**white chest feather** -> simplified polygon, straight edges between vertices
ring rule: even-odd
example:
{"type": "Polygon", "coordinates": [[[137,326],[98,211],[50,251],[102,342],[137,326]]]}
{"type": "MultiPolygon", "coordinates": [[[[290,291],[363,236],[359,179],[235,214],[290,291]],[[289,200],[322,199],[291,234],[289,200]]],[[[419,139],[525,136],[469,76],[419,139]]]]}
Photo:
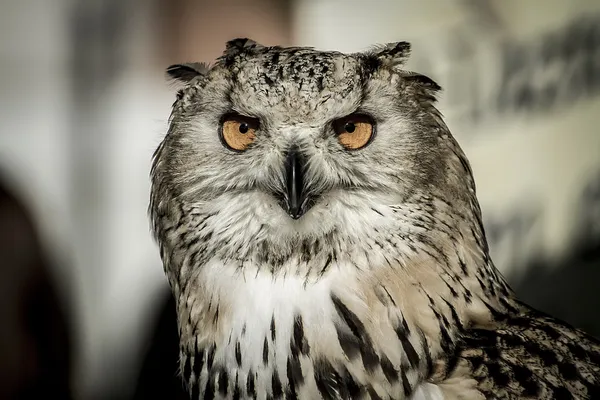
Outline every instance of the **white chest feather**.
{"type": "Polygon", "coordinates": [[[198,386],[200,392],[213,392],[227,398],[226,394],[235,391],[242,397],[269,398],[363,398],[404,399],[414,392],[413,400],[442,399],[435,387],[420,387],[414,391],[419,384],[418,370],[424,360],[418,333],[410,331],[397,315],[396,308],[386,308],[370,286],[361,285],[359,275],[348,266],[339,264],[315,282],[308,282],[297,274],[274,274],[270,271],[230,268],[217,263],[208,263],[198,273],[195,285],[187,288],[188,294],[185,308],[180,309],[180,319],[195,321],[190,324],[183,324],[182,343],[188,343],[183,355],[183,371],[192,387],[198,386]]]}
{"type": "MultiPolygon", "coordinates": [[[[302,334],[306,339],[314,343],[326,341],[329,337],[334,338],[336,334],[331,322],[335,313],[331,300],[332,284],[337,273],[333,273],[315,283],[307,284],[303,278],[295,275],[290,276],[274,275],[270,272],[225,269],[221,266],[208,266],[204,270],[202,278],[205,285],[220,304],[220,337],[213,338],[225,344],[239,340],[241,353],[244,357],[243,364],[246,368],[261,369],[265,362],[266,352],[269,364],[274,363],[285,370],[290,350],[290,342],[294,336],[294,329],[298,330],[301,323],[302,334]]],[[[223,353],[224,360],[228,365],[235,360],[226,358],[236,355],[223,353]]]]}
{"type": "Polygon", "coordinates": [[[443,394],[441,389],[437,385],[429,383],[423,383],[417,387],[414,392],[410,398],[410,400],[447,400],[443,394]]]}

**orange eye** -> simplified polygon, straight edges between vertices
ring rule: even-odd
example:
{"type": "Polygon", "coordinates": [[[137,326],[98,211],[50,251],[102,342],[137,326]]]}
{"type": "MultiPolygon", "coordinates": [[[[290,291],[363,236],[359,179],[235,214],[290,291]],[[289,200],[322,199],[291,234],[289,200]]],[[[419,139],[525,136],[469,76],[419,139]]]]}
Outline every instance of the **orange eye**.
{"type": "Polygon", "coordinates": [[[339,119],[333,122],[333,127],[335,132],[338,136],[338,140],[347,150],[358,150],[368,145],[374,136],[374,124],[372,119],[366,115],[352,114],[352,115],[339,119]]]}
{"type": "Polygon", "coordinates": [[[220,136],[223,143],[229,148],[236,151],[243,151],[247,149],[249,145],[253,143],[256,137],[255,133],[259,125],[258,119],[239,115],[228,115],[222,120],[220,136]]]}

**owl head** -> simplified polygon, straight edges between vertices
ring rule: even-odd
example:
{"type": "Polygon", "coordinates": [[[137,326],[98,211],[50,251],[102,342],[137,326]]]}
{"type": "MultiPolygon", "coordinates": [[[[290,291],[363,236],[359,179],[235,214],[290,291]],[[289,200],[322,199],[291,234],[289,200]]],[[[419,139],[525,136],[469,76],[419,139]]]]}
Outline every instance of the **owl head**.
{"type": "Polygon", "coordinates": [[[458,209],[467,206],[474,190],[468,163],[446,127],[434,105],[439,86],[428,77],[402,69],[411,49],[407,42],[392,43],[359,53],[351,54],[300,47],[266,47],[248,39],[237,39],[228,42],[222,56],[211,66],[198,63],[173,65],[167,69],[168,76],[183,85],[174,104],[168,132],[154,156],[151,211],[156,226],[166,214],[190,217],[187,227],[199,240],[212,243],[215,249],[240,257],[257,247],[287,255],[304,242],[335,237],[342,241],[358,241],[378,230],[398,229],[398,220],[392,217],[393,207],[421,204],[435,197],[458,209]]]}

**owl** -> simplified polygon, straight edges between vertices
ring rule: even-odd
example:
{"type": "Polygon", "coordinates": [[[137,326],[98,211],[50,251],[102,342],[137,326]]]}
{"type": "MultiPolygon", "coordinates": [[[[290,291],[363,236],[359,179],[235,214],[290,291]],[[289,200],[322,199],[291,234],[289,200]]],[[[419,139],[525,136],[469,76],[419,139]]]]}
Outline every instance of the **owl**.
{"type": "Polygon", "coordinates": [[[519,301],[491,261],[470,164],[434,105],[440,87],[429,77],[403,69],[411,48],[408,42],[393,43],[352,54],[301,47],[264,46],[248,39],[229,40],[221,57],[212,65],[197,63],[172,65],[166,73],[180,85],[165,137],[153,156],[150,216],[163,263],[176,304],[180,342],[180,373],[192,399],[585,399],[600,398],[600,344],[596,339],[519,301]]]}

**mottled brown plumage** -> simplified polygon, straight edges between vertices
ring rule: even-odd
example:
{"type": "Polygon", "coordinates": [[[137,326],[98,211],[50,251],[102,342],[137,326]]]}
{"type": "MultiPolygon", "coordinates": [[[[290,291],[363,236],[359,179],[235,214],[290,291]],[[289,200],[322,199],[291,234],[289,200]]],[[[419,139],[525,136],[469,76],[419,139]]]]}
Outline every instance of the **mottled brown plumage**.
{"type": "Polygon", "coordinates": [[[177,302],[181,344],[181,371],[192,398],[325,399],[590,399],[597,396],[600,380],[600,344],[586,334],[533,310],[518,301],[490,259],[472,174],[468,161],[434,105],[438,85],[425,76],[401,69],[411,47],[403,41],[362,53],[347,54],[303,48],[264,47],[244,38],[228,42],[223,56],[212,66],[189,64],[169,67],[168,75],[184,84],[173,107],[169,131],[154,157],[150,211],[164,266],[177,302]]]}

